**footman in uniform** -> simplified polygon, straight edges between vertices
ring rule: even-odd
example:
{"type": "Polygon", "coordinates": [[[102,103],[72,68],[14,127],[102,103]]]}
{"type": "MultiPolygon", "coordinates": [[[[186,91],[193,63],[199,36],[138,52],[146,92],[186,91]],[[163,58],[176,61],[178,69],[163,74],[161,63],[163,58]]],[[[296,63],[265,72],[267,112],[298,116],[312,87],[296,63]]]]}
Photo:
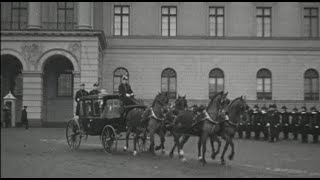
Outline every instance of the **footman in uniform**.
{"type": "Polygon", "coordinates": [[[317,111],[316,107],[311,107],[310,120],[311,133],[313,137],[313,143],[318,143],[318,137],[320,133],[319,134],[320,126],[320,116],[319,111],[317,111]]]}
{"type": "Polygon", "coordinates": [[[302,143],[307,143],[308,141],[309,125],[310,124],[309,121],[309,112],[308,114],[307,109],[304,105],[302,108],[302,112],[300,112],[300,119],[301,125],[300,123],[301,133],[301,137],[302,143]]]}
{"type": "Polygon", "coordinates": [[[80,85],[80,91],[79,89],[76,93],[75,100],[77,102],[76,111],[76,115],[79,116],[80,112],[80,105],[79,101],[80,103],[80,98],[88,95],[89,93],[83,88],[85,88],[85,84],[83,83],[81,84],[80,85]]]}
{"type": "Polygon", "coordinates": [[[300,113],[299,113],[297,108],[295,108],[297,107],[293,108],[293,110],[290,114],[291,118],[291,131],[293,135],[293,140],[297,140],[298,138],[298,134],[300,131],[300,123],[299,119],[300,113]]]}
{"type": "Polygon", "coordinates": [[[281,117],[281,125],[282,131],[284,135],[284,139],[288,139],[289,129],[289,117],[290,113],[288,111],[287,113],[287,108],[286,106],[282,106],[282,112],[280,113],[281,117]]]}

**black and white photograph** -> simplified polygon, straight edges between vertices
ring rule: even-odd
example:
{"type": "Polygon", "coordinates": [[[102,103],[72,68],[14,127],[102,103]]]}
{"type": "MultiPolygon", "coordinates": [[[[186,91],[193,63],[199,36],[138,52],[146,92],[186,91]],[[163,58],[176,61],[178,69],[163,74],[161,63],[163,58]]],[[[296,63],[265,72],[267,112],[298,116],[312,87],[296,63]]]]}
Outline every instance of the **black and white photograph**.
{"type": "Polygon", "coordinates": [[[1,178],[320,178],[320,21],[320,2],[138,2],[27,2],[1,2],[1,178]]]}

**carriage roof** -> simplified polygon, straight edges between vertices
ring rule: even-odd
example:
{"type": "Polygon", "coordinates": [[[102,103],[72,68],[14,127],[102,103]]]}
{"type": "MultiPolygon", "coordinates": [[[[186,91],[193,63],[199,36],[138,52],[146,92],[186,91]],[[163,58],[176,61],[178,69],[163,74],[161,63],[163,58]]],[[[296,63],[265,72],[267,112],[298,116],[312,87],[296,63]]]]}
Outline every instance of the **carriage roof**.
{"type": "Polygon", "coordinates": [[[105,100],[106,99],[119,99],[120,97],[119,95],[115,95],[107,94],[100,93],[100,94],[91,95],[85,96],[80,98],[80,100],[90,100],[101,99],[105,100]]]}

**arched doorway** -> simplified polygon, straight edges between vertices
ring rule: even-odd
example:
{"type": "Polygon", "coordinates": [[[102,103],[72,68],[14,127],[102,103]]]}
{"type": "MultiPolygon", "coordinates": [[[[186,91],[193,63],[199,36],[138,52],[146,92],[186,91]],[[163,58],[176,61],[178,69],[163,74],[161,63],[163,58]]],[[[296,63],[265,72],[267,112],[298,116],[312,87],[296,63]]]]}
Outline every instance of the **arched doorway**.
{"type": "Polygon", "coordinates": [[[66,57],[62,55],[53,55],[46,60],[44,65],[43,72],[43,121],[45,125],[50,126],[58,124],[65,122],[73,117],[73,84],[74,78],[72,73],[74,69],[72,62],[66,57]]]}
{"type": "Polygon", "coordinates": [[[19,59],[12,55],[6,54],[5,55],[1,55],[1,111],[3,108],[3,97],[9,93],[9,91],[17,98],[16,105],[16,122],[20,122],[21,116],[22,104],[23,84],[22,73],[23,67],[19,59]]]}

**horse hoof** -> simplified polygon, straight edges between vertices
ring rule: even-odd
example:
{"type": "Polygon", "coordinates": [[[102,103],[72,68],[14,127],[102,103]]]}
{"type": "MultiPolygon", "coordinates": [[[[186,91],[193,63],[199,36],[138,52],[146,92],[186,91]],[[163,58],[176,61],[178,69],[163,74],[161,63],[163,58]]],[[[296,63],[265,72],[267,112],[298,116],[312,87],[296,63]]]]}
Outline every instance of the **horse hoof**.
{"type": "Polygon", "coordinates": [[[230,155],[228,156],[229,160],[233,160],[233,155],[230,155]]]}
{"type": "Polygon", "coordinates": [[[133,156],[136,156],[137,155],[137,151],[133,151],[133,156]]]}
{"type": "Polygon", "coordinates": [[[127,147],[125,146],[124,145],[123,151],[127,151],[127,147]]]}
{"type": "Polygon", "coordinates": [[[165,150],[162,150],[161,153],[164,154],[166,153],[165,150]]]}
{"type": "Polygon", "coordinates": [[[205,166],[207,163],[205,160],[202,160],[202,166],[205,166]]]}
{"type": "Polygon", "coordinates": [[[202,156],[199,156],[198,159],[200,161],[202,161],[202,156]]]}
{"type": "Polygon", "coordinates": [[[182,162],[186,162],[187,160],[184,156],[181,160],[182,162]]]}
{"type": "Polygon", "coordinates": [[[160,146],[156,146],[155,149],[157,151],[161,149],[160,146]]]}

